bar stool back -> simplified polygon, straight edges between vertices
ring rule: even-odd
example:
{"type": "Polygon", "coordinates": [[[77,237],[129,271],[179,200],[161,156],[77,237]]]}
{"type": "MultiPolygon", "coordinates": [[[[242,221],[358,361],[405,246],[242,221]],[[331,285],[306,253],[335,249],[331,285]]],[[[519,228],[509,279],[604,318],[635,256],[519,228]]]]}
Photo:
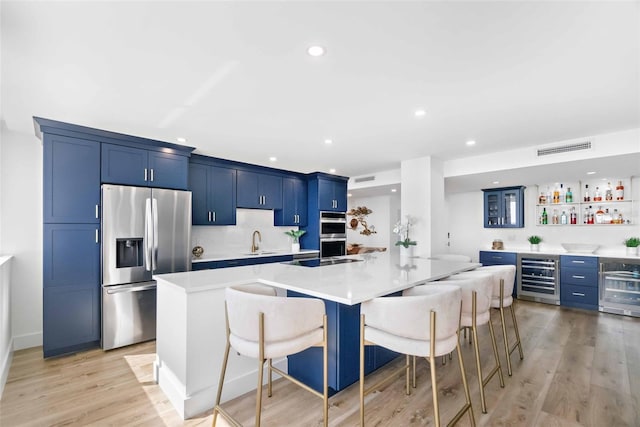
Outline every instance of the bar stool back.
{"type": "Polygon", "coordinates": [[[323,399],[324,426],[328,425],[327,329],[324,301],[313,298],[288,298],[276,296],[275,289],[259,284],[247,284],[227,288],[225,304],[227,329],[227,341],[214,412],[213,423],[215,427],[218,412],[228,418],[228,414],[219,407],[229,353],[231,347],[241,355],[258,359],[258,375],[255,426],[260,426],[264,363],[268,360],[268,397],[272,395],[272,375],[273,371],[323,399]],[[322,394],[316,391],[272,365],[272,358],[283,357],[306,349],[313,346],[323,346],[323,371],[324,381],[322,394]]]}

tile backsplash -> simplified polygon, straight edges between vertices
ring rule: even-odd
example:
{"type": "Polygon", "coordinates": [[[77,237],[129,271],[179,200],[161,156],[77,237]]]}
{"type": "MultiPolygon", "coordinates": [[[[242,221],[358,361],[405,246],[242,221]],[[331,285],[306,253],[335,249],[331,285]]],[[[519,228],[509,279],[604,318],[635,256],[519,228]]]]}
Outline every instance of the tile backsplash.
{"type": "Polygon", "coordinates": [[[258,230],[261,234],[262,240],[259,244],[261,250],[288,250],[291,246],[291,238],[283,233],[292,229],[297,231],[298,227],[286,226],[274,226],[274,213],[270,210],[248,209],[236,209],[237,220],[235,226],[192,226],[192,247],[199,245],[203,247],[206,254],[244,253],[250,251],[253,231],[258,230]]]}

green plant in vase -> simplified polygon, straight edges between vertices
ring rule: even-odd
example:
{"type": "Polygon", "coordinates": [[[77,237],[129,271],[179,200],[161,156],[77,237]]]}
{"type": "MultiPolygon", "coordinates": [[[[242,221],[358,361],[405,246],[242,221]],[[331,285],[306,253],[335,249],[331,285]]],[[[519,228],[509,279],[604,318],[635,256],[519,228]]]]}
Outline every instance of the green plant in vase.
{"type": "Polygon", "coordinates": [[[539,249],[539,245],[542,240],[541,236],[533,235],[527,238],[531,246],[531,250],[534,251],[538,251],[539,249]]]}
{"type": "Polygon", "coordinates": [[[292,230],[294,229],[287,231],[284,233],[292,238],[292,252],[299,252],[300,249],[299,238],[307,232],[304,230],[292,230]]]}
{"type": "Polygon", "coordinates": [[[627,248],[627,255],[636,256],[638,256],[638,248],[640,245],[640,237],[630,237],[624,241],[625,245],[627,248]]]}

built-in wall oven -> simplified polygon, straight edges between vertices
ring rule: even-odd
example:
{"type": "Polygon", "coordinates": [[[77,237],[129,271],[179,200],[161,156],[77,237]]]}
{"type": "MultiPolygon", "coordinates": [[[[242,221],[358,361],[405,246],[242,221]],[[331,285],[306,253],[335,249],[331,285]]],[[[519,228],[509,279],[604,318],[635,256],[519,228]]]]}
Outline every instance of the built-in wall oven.
{"type": "Polygon", "coordinates": [[[320,257],[329,257],[346,255],[346,228],[347,224],[345,212],[332,212],[322,211],[320,214],[319,235],[320,233],[320,257]]]}

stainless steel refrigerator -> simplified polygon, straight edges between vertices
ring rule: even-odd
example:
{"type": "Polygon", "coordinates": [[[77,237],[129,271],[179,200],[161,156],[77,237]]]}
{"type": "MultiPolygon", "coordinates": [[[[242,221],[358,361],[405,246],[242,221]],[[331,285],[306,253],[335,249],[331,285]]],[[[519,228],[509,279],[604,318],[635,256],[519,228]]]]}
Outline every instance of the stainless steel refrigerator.
{"type": "Polygon", "coordinates": [[[102,189],[102,331],[101,340],[102,348],[106,350],[156,338],[156,284],[151,275],[191,270],[190,244],[191,222],[191,192],[184,191],[103,184],[102,189]]]}

